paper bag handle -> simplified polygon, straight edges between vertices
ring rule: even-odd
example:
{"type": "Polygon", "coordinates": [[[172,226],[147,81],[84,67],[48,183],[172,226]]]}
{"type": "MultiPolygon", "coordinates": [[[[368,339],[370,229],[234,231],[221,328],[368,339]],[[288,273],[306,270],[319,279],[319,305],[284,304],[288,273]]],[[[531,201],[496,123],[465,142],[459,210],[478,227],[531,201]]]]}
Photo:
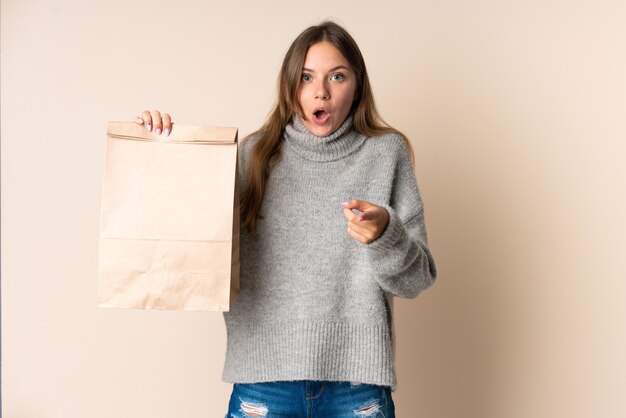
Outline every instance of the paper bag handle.
{"type": "Polygon", "coordinates": [[[134,122],[118,122],[112,121],[107,123],[107,135],[112,137],[133,140],[156,141],[174,143],[216,144],[232,144],[237,142],[237,138],[238,132],[237,128],[225,127],[182,125],[176,124],[169,136],[159,135],[154,132],[147,131],[145,127],[134,122]]]}

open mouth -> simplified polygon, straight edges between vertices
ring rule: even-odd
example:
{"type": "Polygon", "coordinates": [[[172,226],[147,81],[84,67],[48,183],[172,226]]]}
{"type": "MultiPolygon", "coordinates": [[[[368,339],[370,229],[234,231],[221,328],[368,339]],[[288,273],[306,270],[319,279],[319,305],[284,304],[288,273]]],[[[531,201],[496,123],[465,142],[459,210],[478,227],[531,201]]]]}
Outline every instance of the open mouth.
{"type": "Polygon", "coordinates": [[[316,123],[320,124],[324,124],[328,119],[330,115],[326,110],[322,109],[317,109],[313,114],[313,119],[316,123]]]}

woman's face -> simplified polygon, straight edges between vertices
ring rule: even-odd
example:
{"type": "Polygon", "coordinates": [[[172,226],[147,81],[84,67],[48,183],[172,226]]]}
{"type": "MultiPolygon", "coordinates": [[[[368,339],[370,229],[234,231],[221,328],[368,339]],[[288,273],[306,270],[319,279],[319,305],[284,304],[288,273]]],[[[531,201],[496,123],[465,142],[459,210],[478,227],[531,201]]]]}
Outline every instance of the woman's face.
{"type": "Polygon", "coordinates": [[[355,96],[357,83],[355,74],[347,61],[338,49],[329,42],[323,41],[313,45],[308,49],[305,59],[298,94],[298,101],[303,113],[303,122],[306,128],[313,134],[320,137],[327,136],[336,130],[344,121],[350,112],[355,96]]]}

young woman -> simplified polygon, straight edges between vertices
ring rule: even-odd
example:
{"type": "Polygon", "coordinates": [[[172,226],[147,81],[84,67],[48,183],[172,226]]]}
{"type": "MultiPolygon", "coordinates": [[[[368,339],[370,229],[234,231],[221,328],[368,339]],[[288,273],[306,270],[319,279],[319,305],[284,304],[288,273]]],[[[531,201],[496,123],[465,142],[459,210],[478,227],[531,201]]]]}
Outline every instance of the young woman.
{"type": "MultiPolygon", "coordinates": [[[[391,393],[395,386],[392,304],[394,296],[410,298],[433,284],[437,272],[427,244],[423,205],[413,171],[411,149],[403,134],[385,124],[377,113],[362,54],[352,37],[341,26],[327,21],[302,32],[287,51],[279,76],[278,103],[264,125],[243,141],[240,149],[242,176],[241,211],[242,216],[240,294],[231,311],[224,314],[228,338],[223,380],[234,383],[227,417],[394,417],[394,408],[391,393]]],[[[169,115],[146,111],[135,121],[166,136],[174,128],[169,115]]]]}

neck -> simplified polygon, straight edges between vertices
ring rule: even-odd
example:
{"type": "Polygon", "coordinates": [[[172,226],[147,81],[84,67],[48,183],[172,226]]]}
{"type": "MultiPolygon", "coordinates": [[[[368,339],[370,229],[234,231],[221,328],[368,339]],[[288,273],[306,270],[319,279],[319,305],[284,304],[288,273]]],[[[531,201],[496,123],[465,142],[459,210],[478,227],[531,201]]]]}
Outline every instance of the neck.
{"type": "Polygon", "coordinates": [[[340,127],[329,135],[324,137],[319,137],[311,133],[304,125],[300,117],[295,115],[290,122],[286,125],[284,136],[286,141],[299,155],[308,160],[321,162],[334,161],[343,158],[357,150],[364,142],[365,136],[357,133],[354,129],[352,123],[352,115],[349,115],[344,121],[340,127]]]}

